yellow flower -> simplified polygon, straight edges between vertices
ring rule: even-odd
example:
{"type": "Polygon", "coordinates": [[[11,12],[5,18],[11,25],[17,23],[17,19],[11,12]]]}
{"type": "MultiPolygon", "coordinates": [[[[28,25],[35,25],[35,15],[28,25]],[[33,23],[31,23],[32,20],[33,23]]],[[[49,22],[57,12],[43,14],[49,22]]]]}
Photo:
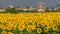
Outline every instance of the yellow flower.
{"type": "Polygon", "coordinates": [[[32,26],[33,31],[34,30],[36,29],[36,25],[34,23],[32,26]]]}
{"type": "Polygon", "coordinates": [[[49,22],[47,25],[48,28],[51,28],[52,26],[51,22],[50,24],[49,22]]]}
{"type": "Polygon", "coordinates": [[[5,30],[6,30],[6,26],[2,25],[2,29],[5,30]]]}
{"type": "Polygon", "coordinates": [[[19,26],[18,24],[18,29],[22,31],[25,27],[25,24],[20,24],[19,26]]]}
{"type": "Polygon", "coordinates": [[[15,33],[9,32],[7,33],[9,34],[13,34],[15,33]]]}
{"type": "Polygon", "coordinates": [[[45,27],[44,30],[46,32],[48,32],[49,28],[45,27]]]}
{"type": "Polygon", "coordinates": [[[37,30],[37,34],[38,32],[40,34],[42,31],[41,27],[40,29],[39,27],[37,30]]]}
{"type": "Polygon", "coordinates": [[[9,24],[7,27],[7,30],[11,30],[12,28],[11,24],[10,26],[9,24]]]}
{"type": "Polygon", "coordinates": [[[29,33],[32,29],[32,26],[28,25],[28,27],[26,28],[29,33]]]}
{"type": "Polygon", "coordinates": [[[13,26],[13,30],[16,30],[18,28],[14,27],[13,26]]]}
{"type": "Polygon", "coordinates": [[[46,26],[47,24],[47,22],[42,22],[41,24],[42,26],[46,26]]]}
{"type": "Polygon", "coordinates": [[[60,20],[58,20],[57,25],[60,25],[60,20]]]}
{"type": "Polygon", "coordinates": [[[6,31],[2,31],[2,34],[7,34],[7,32],[6,31]]]}
{"type": "Polygon", "coordinates": [[[55,32],[51,33],[54,34],[58,34],[55,32]]]}
{"type": "Polygon", "coordinates": [[[13,23],[12,26],[15,27],[17,26],[17,23],[13,23]]]}
{"type": "MultiPolygon", "coordinates": [[[[50,13],[20,13],[20,14],[10,14],[9,12],[8,14],[4,14],[2,13],[0,14],[0,21],[2,24],[0,24],[0,27],[1,29],[6,30],[7,27],[7,30],[11,30],[12,29],[12,26],[15,31],[16,27],[18,23],[18,29],[22,31],[25,28],[25,24],[27,24],[27,27],[26,27],[27,31],[30,31],[36,29],[36,24],[35,24],[35,21],[37,23],[37,26],[43,25],[42,26],[46,26],[47,25],[47,27],[44,28],[44,31],[48,31],[49,28],[52,28],[53,30],[57,30],[57,26],[56,25],[60,25],[60,13],[56,12],[53,13],[53,12],[50,12],[50,13]],[[3,25],[1,25],[6,23],[6,26],[3,25]],[[55,20],[55,22],[52,21],[55,20]],[[54,24],[53,26],[52,24],[54,24]],[[30,27],[29,24],[30,24],[30,27]],[[30,24],[30,23],[32,23],[30,24]],[[33,24],[31,25],[31,24],[33,24]],[[55,25],[55,24],[57,24],[55,25]]],[[[39,34],[39,33],[38,34],[39,34]]]]}
{"type": "Polygon", "coordinates": [[[57,25],[52,25],[52,28],[54,31],[57,30],[57,25]]]}
{"type": "Polygon", "coordinates": [[[27,19],[25,22],[25,24],[29,24],[30,23],[27,19]]]}
{"type": "Polygon", "coordinates": [[[2,28],[2,24],[0,24],[0,28],[2,28]]]}
{"type": "Polygon", "coordinates": [[[19,33],[22,34],[22,32],[19,33]]]}

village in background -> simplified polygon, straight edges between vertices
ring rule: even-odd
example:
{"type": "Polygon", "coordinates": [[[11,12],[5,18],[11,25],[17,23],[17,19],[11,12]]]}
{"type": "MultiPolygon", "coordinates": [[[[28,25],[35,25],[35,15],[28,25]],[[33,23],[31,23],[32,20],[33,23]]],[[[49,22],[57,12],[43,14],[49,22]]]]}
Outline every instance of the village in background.
{"type": "Polygon", "coordinates": [[[34,7],[27,6],[23,8],[17,7],[13,7],[15,6],[11,5],[7,8],[0,8],[0,13],[15,13],[28,12],[34,12],[32,13],[37,12],[60,12],[60,7],[56,7],[56,5],[54,8],[44,7],[43,8],[43,3],[41,1],[36,4],[38,5],[37,8],[32,8],[34,7]]]}

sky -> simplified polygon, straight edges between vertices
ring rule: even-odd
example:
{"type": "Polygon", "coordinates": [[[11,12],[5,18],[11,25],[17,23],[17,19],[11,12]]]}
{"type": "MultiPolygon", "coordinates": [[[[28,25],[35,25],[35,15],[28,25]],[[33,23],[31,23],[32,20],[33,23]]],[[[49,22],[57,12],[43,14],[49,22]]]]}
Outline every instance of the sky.
{"type": "Polygon", "coordinates": [[[0,0],[0,7],[9,7],[7,6],[12,5],[16,7],[16,6],[19,7],[26,7],[28,5],[33,7],[37,7],[37,2],[41,1],[43,4],[43,6],[46,6],[44,7],[48,6],[52,6],[56,5],[60,3],[60,0],[0,0]]]}

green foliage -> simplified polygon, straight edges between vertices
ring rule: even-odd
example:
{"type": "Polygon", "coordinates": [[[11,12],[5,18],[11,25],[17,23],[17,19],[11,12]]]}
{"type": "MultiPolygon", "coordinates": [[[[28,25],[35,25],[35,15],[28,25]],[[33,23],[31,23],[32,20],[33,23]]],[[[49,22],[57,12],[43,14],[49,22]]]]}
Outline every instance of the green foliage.
{"type": "MultiPolygon", "coordinates": [[[[8,9],[7,7],[4,13],[34,13],[41,12],[43,11],[31,10],[25,10],[27,11],[21,10],[17,10],[15,9],[20,7],[16,7],[12,8],[8,7],[8,9]]],[[[56,10],[53,9],[55,8],[50,8],[53,10],[49,10],[49,8],[47,6],[45,9],[45,12],[60,12],[60,8],[56,10]]],[[[31,7],[27,6],[25,7],[28,9],[31,7]]],[[[1,13],[2,13],[4,12],[0,12],[1,13]]]]}
{"type": "Polygon", "coordinates": [[[6,11],[6,13],[17,13],[17,12],[16,8],[8,8],[4,11],[6,11]]]}

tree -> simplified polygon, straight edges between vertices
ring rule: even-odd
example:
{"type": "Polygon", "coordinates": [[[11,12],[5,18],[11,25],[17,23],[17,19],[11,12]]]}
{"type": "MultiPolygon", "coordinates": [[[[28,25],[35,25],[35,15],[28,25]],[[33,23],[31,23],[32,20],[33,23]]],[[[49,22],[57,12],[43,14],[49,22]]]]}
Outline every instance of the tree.
{"type": "Polygon", "coordinates": [[[6,13],[17,13],[17,12],[16,8],[7,8],[6,11],[6,13]]]}
{"type": "Polygon", "coordinates": [[[28,5],[25,7],[28,9],[31,7],[28,5]]]}
{"type": "Polygon", "coordinates": [[[45,12],[49,12],[49,8],[47,6],[45,9],[45,12]]]}

